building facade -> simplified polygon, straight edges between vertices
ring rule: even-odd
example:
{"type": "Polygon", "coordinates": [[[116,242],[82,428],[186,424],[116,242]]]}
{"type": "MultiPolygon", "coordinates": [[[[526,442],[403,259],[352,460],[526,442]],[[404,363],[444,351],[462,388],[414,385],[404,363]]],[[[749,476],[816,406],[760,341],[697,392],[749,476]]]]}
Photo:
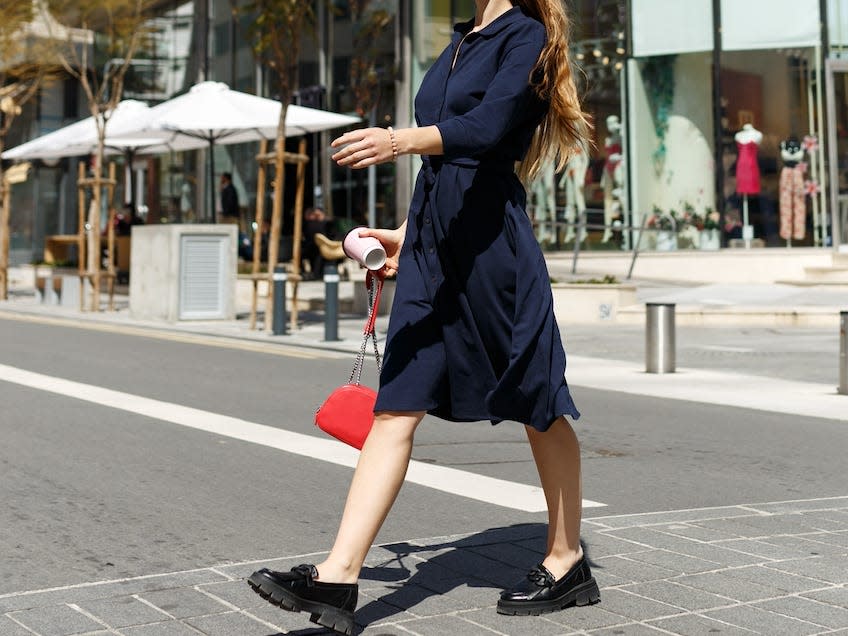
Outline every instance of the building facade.
{"type": "MultiPolygon", "coordinates": [[[[595,123],[590,144],[559,174],[551,167],[531,189],[531,209],[542,245],[552,249],[571,245],[577,213],[584,209],[599,227],[585,238],[606,249],[632,248],[636,235],[625,228],[661,224],[670,216],[679,226],[677,248],[745,245],[829,247],[848,244],[848,19],[847,0],[565,0],[573,19],[572,50],[585,107],[595,123]],[[754,154],[760,191],[740,193],[737,176],[740,152],[736,136],[747,124],[763,134],[754,154]],[[803,152],[801,161],[786,159],[785,149],[796,141],[803,152]],[[694,233],[700,227],[718,226],[706,243],[694,233]]],[[[453,24],[474,14],[474,0],[376,0],[357,2],[314,2],[314,22],[303,32],[296,103],[362,116],[363,124],[413,126],[412,100],[425,71],[451,38],[453,24]]],[[[247,36],[252,17],[233,13],[231,0],[163,0],[156,5],[155,46],[133,64],[124,97],[157,103],[184,92],[199,80],[221,81],[238,90],[276,98],[271,70],[253,55],[247,36]]],[[[342,228],[358,223],[390,225],[405,214],[418,164],[411,156],[366,172],[340,169],[329,160],[329,133],[309,137],[306,204],[327,208],[342,228]]],[[[38,163],[29,182],[15,188],[12,225],[12,251],[15,262],[38,261],[46,235],[76,232],[76,164],[80,159],[38,163]]],[[[131,167],[137,172],[135,200],[147,222],[194,222],[217,203],[208,201],[208,157],[204,151],[136,158],[131,167]]],[[[52,85],[19,121],[7,148],[88,115],[81,93],[71,80],[52,85]]],[[[232,172],[245,219],[252,218],[256,202],[256,144],[215,147],[215,170],[232,172]]],[[[648,234],[642,248],[675,247],[658,243],[658,232],[648,234]]],[[[293,191],[286,192],[286,210],[292,209],[293,191]]],[[[119,189],[122,202],[133,198],[119,189]]]]}

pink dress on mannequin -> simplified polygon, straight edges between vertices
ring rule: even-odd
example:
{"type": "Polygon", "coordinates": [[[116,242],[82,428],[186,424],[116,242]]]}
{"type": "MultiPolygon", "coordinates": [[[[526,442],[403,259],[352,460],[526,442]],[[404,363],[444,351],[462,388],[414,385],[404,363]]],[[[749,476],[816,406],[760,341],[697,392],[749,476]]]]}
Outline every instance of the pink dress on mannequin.
{"type": "Polygon", "coordinates": [[[747,143],[741,143],[737,142],[737,147],[738,155],[736,169],[736,192],[740,194],[759,194],[761,189],[760,184],[760,173],[757,160],[758,144],[752,141],[747,143]]]}

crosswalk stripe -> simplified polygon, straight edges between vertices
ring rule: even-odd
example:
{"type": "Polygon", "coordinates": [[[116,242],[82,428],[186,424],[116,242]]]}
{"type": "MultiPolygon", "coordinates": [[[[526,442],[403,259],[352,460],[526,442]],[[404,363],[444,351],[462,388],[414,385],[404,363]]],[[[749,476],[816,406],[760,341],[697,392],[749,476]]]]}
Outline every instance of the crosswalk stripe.
{"type": "MultiPolygon", "coordinates": [[[[227,437],[266,446],[287,452],[347,467],[355,467],[359,455],[357,451],[337,441],[294,432],[194,408],[38,373],[0,364],[0,380],[45,391],[227,437]]],[[[412,460],[405,481],[491,504],[528,512],[541,512],[547,510],[542,488],[494,478],[449,467],[439,466],[412,460]]],[[[606,505],[583,499],[583,508],[601,507],[606,505]]]]}

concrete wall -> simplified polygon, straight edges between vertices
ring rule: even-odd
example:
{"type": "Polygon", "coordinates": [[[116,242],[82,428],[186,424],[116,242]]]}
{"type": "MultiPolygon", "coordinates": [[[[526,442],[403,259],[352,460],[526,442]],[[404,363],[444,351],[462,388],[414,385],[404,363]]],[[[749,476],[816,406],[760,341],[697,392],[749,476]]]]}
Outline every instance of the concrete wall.
{"type": "Polygon", "coordinates": [[[162,224],[160,225],[134,226],[131,239],[130,290],[130,313],[133,318],[174,322],[180,320],[180,279],[181,271],[180,254],[181,237],[186,235],[225,236],[229,242],[226,248],[225,262],[221,265],[224,273],[223,296],[223,312],[219,319],[230,320],[235,319],[235,294],[237,263],[237,225],[162,224]]]}

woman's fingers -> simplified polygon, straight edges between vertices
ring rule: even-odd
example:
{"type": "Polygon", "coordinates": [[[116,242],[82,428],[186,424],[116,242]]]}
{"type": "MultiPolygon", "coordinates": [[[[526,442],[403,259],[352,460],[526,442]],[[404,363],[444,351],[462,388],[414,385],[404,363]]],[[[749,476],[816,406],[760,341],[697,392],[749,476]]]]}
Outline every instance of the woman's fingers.
{"type": "Polygon", "coordinates": [[[362,168],[379,163],[387,158],[382,155],[380,144],[381,140],[378,136],[377,132],[386,132],[381,129],[369,128],[346,133],[332,142],[331,147],[342,148],[331,157],[338,165],[354,168],[362,168]]]}

